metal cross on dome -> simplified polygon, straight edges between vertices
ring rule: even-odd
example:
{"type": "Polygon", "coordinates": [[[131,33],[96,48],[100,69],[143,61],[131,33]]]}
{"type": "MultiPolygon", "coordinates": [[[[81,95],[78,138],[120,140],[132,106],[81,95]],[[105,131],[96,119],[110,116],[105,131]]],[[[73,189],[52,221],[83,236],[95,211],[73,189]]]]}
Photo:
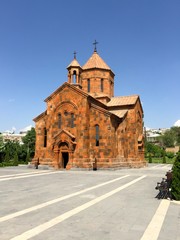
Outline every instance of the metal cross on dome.
{"type": "Polygon", "coordinates": [[[75,50],[73,54],[74,54],[74,59],[76,59],[76,56],[77,52],[75,50]]]}
{"type": "Polygon", "coordinates": [[[94,49],[95,53],[97,50],[96,45],[99,43],[95,40],[96,41],[92,44],[95,46],[94,49]]]}

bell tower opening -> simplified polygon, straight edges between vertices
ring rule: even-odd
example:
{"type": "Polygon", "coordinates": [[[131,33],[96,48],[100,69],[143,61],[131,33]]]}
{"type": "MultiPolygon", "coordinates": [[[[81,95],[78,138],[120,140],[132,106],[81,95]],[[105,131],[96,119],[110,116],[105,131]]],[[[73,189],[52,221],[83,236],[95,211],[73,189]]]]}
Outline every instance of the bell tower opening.
{"type": "Polygon", "coordinates": [[[74,58],[72,62],[71,62],[67,68],[68,72],[68,83],[72,84],[77,87],[82,88],[81,83],[81,75],[82,69],[76,58],[76,52],[74,52],[74,58]]]}
{"type": "Polygon", "coordinates": [[[73,83],[77,83],[77,75],[75,69],[73,72],[73,83]]]}

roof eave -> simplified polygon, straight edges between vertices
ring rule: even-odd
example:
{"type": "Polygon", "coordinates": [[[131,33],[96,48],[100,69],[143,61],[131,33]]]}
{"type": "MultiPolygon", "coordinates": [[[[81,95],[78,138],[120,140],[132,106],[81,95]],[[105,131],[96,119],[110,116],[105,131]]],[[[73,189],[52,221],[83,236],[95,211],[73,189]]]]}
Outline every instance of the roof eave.
{"type": "Polygon", "coordinates": [[[48,111],[45,111],[43,112],[33,119],[34,122],[36,122],[45,116],[46,116],[47,112],[48,111]]]}
{"type": "Polygon", "coordinates": [[[110,69],[102,68],[96,67],[88,68],[84,68],[82,67],[83,72],[84,71],[95,70],[99,70],[103,71],[101,70],[108,71],[114,76],[115,76],[114,72],[110,69]]]}

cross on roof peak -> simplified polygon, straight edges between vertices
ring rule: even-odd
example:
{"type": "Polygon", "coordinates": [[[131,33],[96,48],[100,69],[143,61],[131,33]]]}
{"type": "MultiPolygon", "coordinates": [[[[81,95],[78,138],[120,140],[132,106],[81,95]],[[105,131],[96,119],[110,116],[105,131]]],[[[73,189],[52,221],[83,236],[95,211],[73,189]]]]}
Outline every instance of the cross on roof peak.
{"type": "Polygon", "coordinates": [[[98,52],[97,51],[96,45],[99,43],[95,40],[94,44],[93,42],[94,48],[94,52],[98,52]]]}
{"type": "Polygon", "coordinates": [[[76,59],[76,56],[77,52],[75,50],[73,54],[74,54],[74,59],[76,59]]]}

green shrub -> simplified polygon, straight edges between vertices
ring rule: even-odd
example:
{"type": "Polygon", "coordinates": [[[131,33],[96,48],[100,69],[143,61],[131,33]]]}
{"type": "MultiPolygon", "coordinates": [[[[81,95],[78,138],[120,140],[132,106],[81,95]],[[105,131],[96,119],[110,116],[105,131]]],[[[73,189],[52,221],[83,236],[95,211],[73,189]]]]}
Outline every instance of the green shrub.
{"type": "Polygon", "coordinates": [[[13,166],[13,162],[11,161],[9,162],[3,162],[3,167],[13,166]]]}
{"type": "Polygon", "coordinates": [[[166,156],[169,158],[173,158],[174,157],[174,153],[172,152],[166,152],[166,156]]]}
{"type": "Polygon", "coordinates": [[[4,162],[8,163],[10,161],[10,157],[9,148],[7,148],[5,155],[5,157],[4,162]]]}
{"type": "Polygon", "coordinates": [[[26,160],[26,162],[29,162],[30,160],[30,153],[31,152],[27,151],[26,160]]]}
{"type": "Polygon", "coordinates": [[[150,152],[149,157],[149,163],[152,163],[152,157],[150,152]]]}
{"type": "Polygon", "coordinates": [[[14,166],[18,166],[18,156],[17,151],[16,151],[14,156],[13,163],[14,166]]]}
{"type": "Polygon", "coordinates": [[[165,165],[166,161],[166,154],[164,150],[163,152],[163,162],[165,165]]]}
{"type": "Polygon", "coordinates": [[[175,162],[174,162],[172,170],[173,170],[172,186],[171,187],[172,195],[175,200],[180,200],[180,153],[179,151],[176,157],[175,162]]]}

